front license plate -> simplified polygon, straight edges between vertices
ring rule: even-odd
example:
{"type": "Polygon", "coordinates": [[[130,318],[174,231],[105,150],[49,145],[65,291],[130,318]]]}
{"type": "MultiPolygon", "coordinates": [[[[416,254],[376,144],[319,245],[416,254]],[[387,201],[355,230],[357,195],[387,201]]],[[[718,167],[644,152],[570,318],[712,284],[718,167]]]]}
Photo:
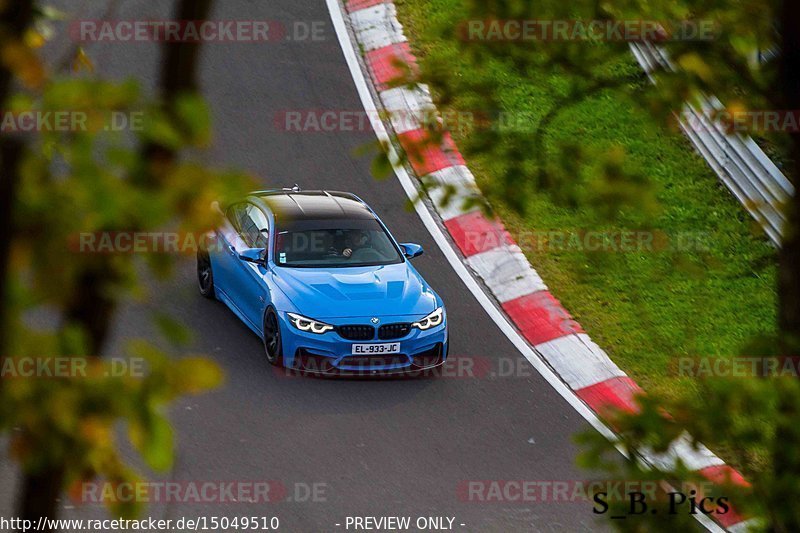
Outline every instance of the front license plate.
{"type": "Polygon", "coordinates": [[[399,343],[364,344],[352,344],[352,354],[355,355],[388,354],[395,354],[400,353],[400,348],[401,344],[399,343]]]}

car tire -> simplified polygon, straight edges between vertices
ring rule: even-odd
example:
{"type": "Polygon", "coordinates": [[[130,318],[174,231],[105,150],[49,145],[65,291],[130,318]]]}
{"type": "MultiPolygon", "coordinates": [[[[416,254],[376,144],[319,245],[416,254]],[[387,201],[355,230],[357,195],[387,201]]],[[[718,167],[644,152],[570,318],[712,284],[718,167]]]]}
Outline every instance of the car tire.
{"type": "Polygon", "coordinates": [[[202,296],[209,299],[215,299],[215,292],[212,266],[209,253],[207,250],[199,250],[197,253],[197,270],[199,291],[202,296]]]}
{"type": "Polygon", "coordinates": [[[276,313],[273,309],[269,309],[265,315],[264,322],[263,335],[265,354],[270,364],[274,366],[283,366],[283,351],[279,320],[276,313]]]}

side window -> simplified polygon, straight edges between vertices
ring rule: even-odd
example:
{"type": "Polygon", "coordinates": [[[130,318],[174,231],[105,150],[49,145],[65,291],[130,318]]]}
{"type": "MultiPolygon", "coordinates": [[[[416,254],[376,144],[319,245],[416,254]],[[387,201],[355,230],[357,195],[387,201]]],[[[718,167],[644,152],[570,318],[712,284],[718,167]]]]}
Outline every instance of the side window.
{"type": "Polygon", "coordinates": [[[237,232],[241,234],[244,221],[244,217],[246,216],[246,212],[247,204],[243,203],[239,203],[232,206],[228,208],[226,215],[228,219],[237,232]]]}
{"type": "Polygon", "coordinates": [[[258,208],[251,204],[247,204],[246,209],[246,213],[243,219],[240,234],[247,245],[253,248],[267,248],[268,244],[269,226],[268,220],[265,214],[258,208]]]}

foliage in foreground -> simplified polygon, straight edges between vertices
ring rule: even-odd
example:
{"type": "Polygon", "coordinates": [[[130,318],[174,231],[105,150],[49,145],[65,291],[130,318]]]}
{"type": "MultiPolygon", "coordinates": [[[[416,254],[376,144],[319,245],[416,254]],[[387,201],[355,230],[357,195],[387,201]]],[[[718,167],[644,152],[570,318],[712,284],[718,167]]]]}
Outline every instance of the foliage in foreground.
{"type": "MultiPolygon", "coordinates": [[[[669,126],[650,114],[646,100],[654,88],[624,45],[609,66],[598,65],[598,74],[606,73],[618,84],[567,104],[573,75],[555,68],[518,70],[502,57],[487,57],[479,63],[469,59],[458,39],[448,38],[446,28],[458,25],[464,15],[453,16],[461,0],[404,0],[398,12],[421,59],[423,74],[444,69],[453,74],[453,100],[443,110],[446,117],[469,111],[477,95],[469,80],[482,79],[498,108],[493,115],[511,118],[503,129],[498,122],[490,145],[483,149],[481,131],[453,131],[482,190],[552,292],[613,360],[647,390],[674,396],[684,391],[700,394],[692,378],[664,379],[667,370],[678,357],[737,353],[742,344],[776,324],[776,251],[755,222],[721,183],[677,129],[673,117],[669,126]],[[514,209],[503,192],[506,152],[537,161],[532,151],[513,151],[514,147],[535,144],[533,137],[540,120],[557,111],[557,115],[542,132],[543,163],[564,174],[548,186],[536,187],[533,169],[517,188],[512,201],[525,204],[522,213],[514,209]],[[584,243],[596,244],[604,236],[619,245],[620,235],[653,237],[653,246],[622,245],[620,251],[605,249],[587,250],[584,243]],[[603,173],[604,158],[611,158],[624,170],[618,178],[606,180],[603,173]],[[564,147],[578,142],[589,164],[579,164],[564,147]],[[614,198],[638,189],[643,200],[616,204],[614,198]],[[740,313],[743,298],[747,300],[749,313],[740,313]],[[686,320],[701,315],[703,320],[686,320]]],[[[532,54],[538,52],[536,43],[528,44],[532,54]]]]}
{"type": "MultiPolygon", "coordinates": [[[[9,259],[0,272],[9,274],[0,285],[3,308],[0,317],[0,362],[7,371],[0,383],[0,431],[10,432],[10,455],[20,463],[23,473],[18,515],[26,518],[57,515],[56,500],[65,487],[79,495],[81,484],[99,477],[113,483],[136,480],[138,474],[126,464],[117,441],[118,428],[125,428],[129,441],[151,469],[162,471],[171,468],[174,436],[164,409],[179,396],[201,393],[221,384],[223,374],[214,362],[202,357],[173,358],[153,340],[131,339],[123,353],[108,354],[106,344],[119,301],[146,298],[145,278],[168,276],[181,255],[165,253],[106,253],[80,248],[81,235],[113,235],[119,232],[201,235],[216,222],[210,202],[242,192],[249,180],[241,174],[208,169],[178,156],[184,148],[201,149],[211,141],[209,111],[192,86],[194,72],[177,72],[177,82],[162,79],[162,98],[144,99],[135,82],[111,83],[94,74],[90,58],[80,49],[69,52],[73,72],[50,72],[35,50],[45,41],[50,17],[61,16],[52,10],[35,11],[31,1],[5,4],[0,31],[4,78],[21,85],[13,94],[10,83],[2,86],[0,100],[9,112],[68,113],[86,118],[75,127],[43,128],[28,136],[4,131],[0,136],[3,152],[3,177],[12,220],[0,237],[0,257],[9,259]],[[70,367],[57,376],[15,376],[14,368],[68,359],[70,367]],[[53,325],[44,331],[30,326],[33,313],[53,325]],[[127,128],[114,128],[114,117],[124,117],[127,128]],[[118,372],[120,360],[127,370],[118,372]]],[[[173,347],[185,344],[190,334],[183,325],[157,315],[154,324],[173,347]]],[[[110,503],[112,513],[130,518],[139,511],[136,502],[110,503]]],[[[183,54],[181,67],[193,68],[192,54],[183,54]]],[[[208,2],[180,5],[188,8],[208,2]]]]}
{"type": "MultiPolygon", "coordinates": [[[[519,216],[535,218],[537,213],[529,210],[537,194],[545,193],[567,208],[596,209],[612,222],[633,215],[647,221],[659,212],[650,177],[629,164],[627,154],[617,147],[597,149],[579,138],[565,139],[552,135],[561,113],[610,89],[631,94],[661,124],[675,123],[672,114],[699,94],[716,94],[731,110],[800,109],[800,12],[793,1],[731,2],[621,0],[612,2],[502,0],[490,3],[466,0],[440,30],[447,40],[458,40],[457,56],[469,69],[453,73],[450,62],[425,61],[421,80],[431,84],[441,105],[492,117],[508,107],[496,85],[504,68],[527,77],[552,76],[561,79],[562,97],[546,115],[534,117],[535,127],[516,131],[478,127],[468,133],[467,154],[492,163],[494,179],[489,185],[489,199],[510,206],[519,216]],[[664,42],[678,70],[654,72],[658,85],[645,87],[643,75],[620,76],[619,65],[629,53],[627,42],[571,41],[465,40],[458,36],[467,22],[496,20],[590,20],[714,21],[713,40],[664,42]],[[754,61],[759,50],[777,50],[776,59],[763,64],[754,61]]],[[[638,458],[650,451],[663,452],[687,431],[698,441],[723,448],[730,461],[748,470],[751,487],[724,482],[718,492],[727,495],[740,512],[762,518],[761,526],[770,531],[800,531],[800,510],[792,503],[800,499],[800,393],[796,377],[735,379],[697,383],[697,394],[682,396],[680,392],[643,398],[641,412],[612,419],[630,459],[620,462],[614,446],[595,433],[581,437],[589,450],[583,464],[608,470],[614,479],[688,481],[703,482],[679,463],[662,471],[644,468],[638,458]]],[[[788,219],[775,282],[778,298],[776,327],[760,331],[727,356],[793,356],[800,348],[800,210],[797,197],[784,209],[788,219]]],[[[790,179],[797,185],[800,135],[785,131],[772,139],[784,154],[790,179]]],[[[617,528],[636,531],[675,530],[676,523],[655,514],[636,521],[613,521],[617,528]]],[[[742,296],[739,312],[750,312],[742,296]]],[[[751,257],[753,270],[762,267],[751,257]]]]}

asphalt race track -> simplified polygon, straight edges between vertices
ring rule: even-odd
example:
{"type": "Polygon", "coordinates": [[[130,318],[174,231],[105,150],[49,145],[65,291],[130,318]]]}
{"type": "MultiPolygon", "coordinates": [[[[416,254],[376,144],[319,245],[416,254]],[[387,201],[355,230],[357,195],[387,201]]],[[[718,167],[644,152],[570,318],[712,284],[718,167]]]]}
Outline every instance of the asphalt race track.
{"type": "MultiPolygon", "coordinates": [[[[119,315],[111,354],[129,338],[152,335],[151,311],[167,312],[196,331],[194,343],[186,352],[206,352],[224,368],[228,377],[223,389],[178,403],[171,414],[179,439],[175,468],[168,478],[184,482],[275,480],[293,493],[314,484],[325,492],[317,501],[297,501],[255,505],[246,503],[161,503],[149,506],[146,514],[156,517],[278,515],[283,531],[343,531],[346,516],[455,516],[455,531],[584,531],[600,529],[589,503],[481,503],[459,499],[458,488],[466,480],[504,480],[567,481],[587,478],[587,473],[574,466],[578,450],[572,436],[590,427],[530,366],[489,318],[450,267],[416,214],[405,209],[406,198],[396,178],[378,181],[370,175],[370,158],[356,158],[354,150],[375,138],[371,132],[302,133],[279,131],[274,116],[285,110],[361,110],[360,104],[323,0],[217,1],[213,18],[225,20],[260,19],[323,24],[323,41],[205,44],[203,50],[201,87],[214,112],[214,148],[197,157],[218,167],[241,168],[261,176],[264,188],[300,183],[305,189],[322,188],[356,192],[378,212],[400,242],[420,242],[427,252],[414,264],[447,302],[451,331],[451,355],[500,361],[530,370],[511,376],[447,376],[436,379],[377,381],[339,381],[282,376],[267,364],[260,341],[222,303],[206,301],[196,292],[193,262],[187,261],[168,283],[151,282],[149,300],[128,305],[119,315]]],[[[152,88],[157,72],[158,44],[94,43],[86,47],[100,74],[120,80],[133,76],[152,88]]],[[[171,2],[120,2],[114,20],[171,18],[171,2]]],[[[0,513],[12,516],[13,476],[6,458],[0,472],[0,513]]],[[[61,8],[75,18],[102,18],[105,2],[62,2],[61,8]]],[[[65,503],[65,516],[102,516],[102,506],[65,503]]],[[[70,44],[66,24],[45,52],[56,61],[70,44]]]]}

